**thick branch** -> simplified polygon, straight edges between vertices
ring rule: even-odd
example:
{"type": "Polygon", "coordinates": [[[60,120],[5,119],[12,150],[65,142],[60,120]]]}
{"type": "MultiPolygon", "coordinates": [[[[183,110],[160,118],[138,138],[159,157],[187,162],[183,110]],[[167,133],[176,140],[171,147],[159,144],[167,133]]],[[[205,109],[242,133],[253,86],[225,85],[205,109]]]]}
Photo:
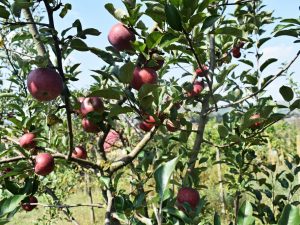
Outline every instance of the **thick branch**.
{"type": "Polygon", "coordinates": [[[145,135],[144,136],[143,138],[130,153],[119,160],[113,163],[112,164],[110,168],[110,173],[113,173],[119,169],[127,165],[132,162],[143,149],[151,139],[157,130],[156,126],[154,129],[153,129],[145,135]]]}
{"type": "Polygon", "coordinates": [[[51,208],[56,208],[60,209],[65,208],[69,208],[84,207],[99,208],[103,208],[103,205],[101,204],[78,204],[68,205],[62,204],[64,205],[55,204],[57,205],[52,205],[40,203],[22,203],[25,205],[34,205],[51,208]]]}
{"type": "Polygon", "coordinates": [[[28,25],[29,31],[31,34],[39,56],[46,56],[47,54],[45,47],[41,41],[40,40],[40,36],[35,22],[29,8],[23,8],[22,11],[26,21],[28,22],[28,25]]]}
{"type": "Polygon", "coordinates": [[[107,195],[107,206],[105,216],[105,225],[111,225],[111,216],[113,208],[113,197],[112,193],[110,189],[109,189],[106,191],[107,195]]]}
{"type": "MultiPolygon", "coordinates": [[[[55,52],[57,60],[59,74],[66,83],[66,78],[65,78],[63,69],[62,60],[62,55],[60,47],[60,42],[55,30],[55,27],[53,15],[53,11],[48,1],[44,0],[44,3],[47,11],[49,22],[49,27],[52,28],[52,37],[54,42],[55,52]]],[[[67,85],[65,85],[65,94],[64,99],[66,107],[67,122],[68,128],[69,142],[69,146],[68,161],[71,157],[72,153],[74,149],[74,141],[72,125],[72,111],[69,96],[69,91],[67,85]]]]}

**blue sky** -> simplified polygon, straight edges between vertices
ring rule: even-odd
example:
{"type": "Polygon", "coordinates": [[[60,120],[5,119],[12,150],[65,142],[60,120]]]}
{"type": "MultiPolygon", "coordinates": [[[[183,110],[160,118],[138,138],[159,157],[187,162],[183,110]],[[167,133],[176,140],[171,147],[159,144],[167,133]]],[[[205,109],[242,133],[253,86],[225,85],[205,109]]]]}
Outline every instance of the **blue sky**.
{"type": "MultiPolygon", "coordinates": [[[[74,20],[79,18],[84,28],[92,27],[96,28],[103,33],[97,37],[89,37],[87,43],[92,46],[103,48],[108,45],[107,36],[111,26],[117,22],[106,10],[104,7],[105,4],[110,2],[114,4],[116,8],[124,8],[121,0],[102,0],[98,1],[92,0],[73,0],[72,2],[73,10],[62,20],[58,19],[56,23],[59,30],[70,26],[74,21],[74,20]]],[[[286,62],[294,56],[300,48],[300,44],[296,45],[292,43],[293,39],[284,37],[276,38],[263,46],[262,50],[265,56],[264,58],[274,57],[280,60],[264,72],[266,76],[272,74],[276,73],[278,67],[284,62],[286,62]]],[[[96,69],[101,67],[103,63],[100,59],[88,53],[77,53],[72,54],[70,58],[72,62],[78,62],[82,63],[80,68],[83,72],[79,77],[81,81],[73,83],[73,87],[78,88],[82,87],[87,88],[93,81],[90,75],[93,74],[88,69],[96,69]]],[[[299,7],[300,3],[296,0],[285,0],[284,2],[279,0],[264,0],[268,10],[274,10],[274,17],[293,18],[299,18],[300,14],[299,7]]],[[[281,100],[281,96],[277,91],[282,84],[286,83],[286,79],[282,78],[269,87],[268,90],[277,100],[281,100]]],[[[300,59],[292,66],[291,71],[295,72],[294,79],[300,83],[300,59]]]]}

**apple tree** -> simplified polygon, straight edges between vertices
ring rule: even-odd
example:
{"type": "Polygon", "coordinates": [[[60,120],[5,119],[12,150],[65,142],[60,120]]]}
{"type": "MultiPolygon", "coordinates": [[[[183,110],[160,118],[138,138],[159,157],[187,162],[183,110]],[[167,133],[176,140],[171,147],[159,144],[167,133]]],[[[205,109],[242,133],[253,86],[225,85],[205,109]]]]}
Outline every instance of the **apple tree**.
{"type": "MultiPolygon", "coordinates": [[[[56,195],[83,181],[82,176],[74,171],[79,170],[95,179],[102,194],[103,202],[95,207],[104,208],[104,219],[101,224],[252,224],[299,224],[300,216],[296,194],[300,186],[297,179],[300,160],[296,154],[285,160],[285,167],[281,168],[264,160],[260,151],[267,143],[266,129],[284,118],[291,112],[300,108],[300,99],[294,93],[296,89],[283,84],[278,90],[287,104],[278,104],[267,89],[275,81],[291,74],[289,69],[298,59],[300,52],[283,62],[275,58],[265,58],[262,46],[278,37],[287,36],[296,49],[300,40],[300,19],[276,19],[261,0],[229,0],[123,0],[123,9],[116,9],[113,3],[102,4],[117,22],[106,35],[96,28],[84,28],[79,18],[62,30],[56,28],[56,16],[64,18],[72,8],[71,2],[53,0],[0,0],[0,29],[1,84],[0,159],[1,179],[0,224],[6,224],[20,210],[30,211],[46,205],[38,202],[37,196],[45,194],[52,198],[54,207],[60,208],[72,223],[78,224],[70,208],[56,195]],[[69,57],[77,52],[95,55],[104,66],[92,68],[94,83],[86,90],[74,90],[71,83],[78,80],[80,64],[68,61],[69,57]],[[220,177],[214,182],[222,184],[222,207],[212,207],[207,197],[212,188],[203,174],[211,174],[217,165],[220,177]],[[107,35],[110,46],[91,46],[86,43],[89,36],[107,35]],[[217,113],[220,119],[214,126],[208,126],[217,113]],[[62,177],[68,177],[69,181],[65,184],[59,182],[62,177]],[[278,72],[270,72],[269,67],[277,68],[278,72]]],[[[88,204],[82,203],[75,207],[81,207],[88,204]]]]}

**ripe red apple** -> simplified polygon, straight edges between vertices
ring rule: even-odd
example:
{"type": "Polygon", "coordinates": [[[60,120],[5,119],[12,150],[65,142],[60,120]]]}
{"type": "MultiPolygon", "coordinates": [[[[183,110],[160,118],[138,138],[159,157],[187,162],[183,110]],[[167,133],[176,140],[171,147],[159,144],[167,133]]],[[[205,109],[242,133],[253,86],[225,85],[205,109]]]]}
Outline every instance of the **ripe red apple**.
{"type": "Polygon", "coordinates": [[[80,110],[82,115],[82,116],[86,116],[89,112],[98,112],[102,114],[104,110],[104,106],[102,100],[98,97],[90,97],[86,98],[82,101],[80,110]]]}
{"type": "Polygon", "coordinates": [[[103,145],[104,151],[108,152],[113,145],[120,139],[119,133],[118,132],[114,130],[110,130],[107,136],[103,145]]]}
{"type": "Polygon", "coordinates": [[[36,205],[28,205],[31,203],[38,203],[38,201],[36,197],[34,196],[30,196],[26,198],[22,201],[22,205],[21,205],[24,210],[27,211],[31,211],[38,206],[36,205]]]}
{"type": "Polygon", "coordinates": [[[183,187],[182,189],[181,187],[177,195],[177,204],[178,208],[182,211],[185,211],[184,207],[184,203],[188,203],[192,210],[196,210],[194,209],[198,206],[200,199],[200,198],[199,194],[197,190],[189,187],[183,187]]]}
{"type": "Polygon", "coordinates": [[[40,175],[45,176],[51,173],[54,169],[54,159],[52,155],[48,153],[41,153],[37,155],[35,159],[35,165],[34,170],[36,174],[40,175]]]}
{"type": "Polygon", "coordinates": [[[24,134],[19,140],[19,143],[20,147],[27,149],[30,149],[35,147],[36,145],[35,139],[36,137],[34,133],[28,133],[24,134]]]}
{"type": "Polygon", "coordinates": [[[144,84],[155,84],[157,81],[157,75],[156,71],[152,68],[146,67],[142,68],[136,67],[134,70],[133,74],[133,78],[131,82],[131,85],[134,89],[139,90],[142,86],[144,84]]]}
{"type": "Polygon", "coordinates": [[[202,65],[203,71],[201,68],[197,68],[195,72],[196,72],[196,75],[200,77],[204,77],[208,72],[209,68],[205,65],[202,65]]]}
{"type": "Polygon", "coordinates": [[[91,121],[85,118],[83,118],[82,121],[82,126],[84,130],[85,131],[89,133],[98,133],[100,131],[100,127],[91,121]]]}
{"type": "Polygon", "coordinates": [[[144,130],[143,131],[147,132],[151,131],[152,128],[156,125],[155,122],[156,122],[154,118],[155,117],[149,116],[148,118],[139,124],[140,129],[144,130]]]}
{"type": "Polygon", "coordinates": [[[233,57],[238,58],[242,57],[241,56],[240,48],[239,47],[235,47],[232,49],[232,53],[233,57]]]}
{"type": "Polygon", "coordinates": [[[204,82],[202,81],[196,81],[193,86],[193,90],[189,91],[187,94],[188,97],[193,97],[201,93],[204,88],[204,82]]]}
{"type": "Polygon", "coordinates": [[[87,157],[87,153],[85,148],[81,146],[76,146],[72,153],[72,157],[75,158],[86,159],[87,157]]]}
{"type": "Polygon", "coordinates": [[[178,127],[178,123],[174,122],[173,122],[170,120],[168,120],[166,124],[166,127],[168,131],[173,132],[177,131],[179,126],[178,127]]]}
{"type": "MultiPolygon", "coordinates": [[[[252,130],[253,129],[259,128],[262,124],[261,122],[257,121],[258,122],[254,122],[251,126],[252,130]]],[[[250,120],[256,120],[261,118],[260,114],[258,112],[257,114],[253,114],[250,118],[250,120]]]]}
{"type": "Polygon", "coordinates": [[[109,32],[108,37],[108,39],[110,43],[113,47],[119,51],[133,50],[132,49],[131,42],[134,42],[135,40],[135,36],[133,32],[127,27],[123,24],[119,23],[113,26],[109,32]]]}
{"type": "Polygon", "coordinates": [[[47,68],[39,68],[30,72],[27,79],[27,86],[29,91],[33,97],[39,101],[48,101],[53,100],[59,96],[62,93],[63,89],[63,81],[59,74],[53,69],[47,68]]]}

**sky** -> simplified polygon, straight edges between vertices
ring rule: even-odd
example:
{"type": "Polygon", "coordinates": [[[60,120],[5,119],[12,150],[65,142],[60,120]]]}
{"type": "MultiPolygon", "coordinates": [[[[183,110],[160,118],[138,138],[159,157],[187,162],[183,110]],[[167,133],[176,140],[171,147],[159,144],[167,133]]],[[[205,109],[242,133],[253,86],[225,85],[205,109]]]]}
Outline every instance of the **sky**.
{"type": "MultiPolygon", "coordinates": [[[[104,7],[105,3],[113,3],[116,8],[125,8],[120,0],[84,0],[72,0],[72,12],[71,10],[63,20],[58,17],[57,16],[56,25],[59,31],[70,26],[76,19],[80,19],[84,29],[85,28],[94,27],[103,33],[100,36],[96,37],[89,36],[87,41],[88,45],[103,49],[110,44],[107,39],[107,35],[110,29],[117,21],[108,13],[104,7]]],[[[300,44],[293,44],[293,38],[279,37],[263,45],[262,51],[264,54],[262,60],[269,58],[279,58],[278,62],[274,63],[270,68],[265,70],[265,76],[275,74],[282,63],[287,62],[295,56],[300,49],[300,44]]],[[[90,53],[73,52],[70,59],[73,63],[81,62],[80,68],[83,72],[79,76],[80,81],[72,83],[74,88],[88,88],[93,81],[90,75],[92,74],[89,70],[94,69],[98,69],[104,64],[102,60],[90,53]]],[[[291,18],[300,18],[300,13],[299,8],[300,2],[297,0],[287,0],[283,1],[279,0],[264,0],[267,10],[274,11],[274,17],[291,18]]],[[[273,84],[269,86],[268,91],[276,100],[280,101],[283,99],[278,92],[279,87],[287,82],[285,78],[281,78],[273,84]]],[[[291,68],[291,71],[295,72],[293,78],[300,83],[300,58],[291,68]]],[[[176,70],[173,72],[181,74],[183,72],[176,70]]],[[[149,19],[145,18],[149,24],[149,19]]],[[[66,0],[62,2],[67,2],[66,0]]]]}

